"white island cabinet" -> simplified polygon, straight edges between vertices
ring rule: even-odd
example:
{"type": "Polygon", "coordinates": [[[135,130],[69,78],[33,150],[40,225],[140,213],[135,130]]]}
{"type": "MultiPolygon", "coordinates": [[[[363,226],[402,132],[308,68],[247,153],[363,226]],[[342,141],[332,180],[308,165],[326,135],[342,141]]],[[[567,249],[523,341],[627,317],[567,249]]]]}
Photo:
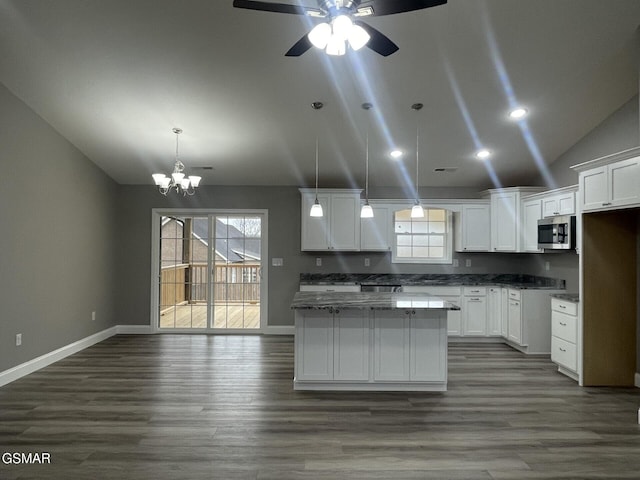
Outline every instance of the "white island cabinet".
{"type": "Polygon", "coordinates": [[[292,305],[295,310],[294,390],[434,391],[445,391],[447,383],[447,311],[459,308],[440,299],[422,294],[397,293],[298,292],[292,305]]]}

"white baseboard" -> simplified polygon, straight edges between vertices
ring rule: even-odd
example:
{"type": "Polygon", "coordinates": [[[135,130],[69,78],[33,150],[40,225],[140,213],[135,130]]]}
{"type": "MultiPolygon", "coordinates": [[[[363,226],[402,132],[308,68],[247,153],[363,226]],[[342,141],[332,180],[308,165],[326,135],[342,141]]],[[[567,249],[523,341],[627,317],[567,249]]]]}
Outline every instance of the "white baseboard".
{"type": "Polygon", "coordinates": [[[128,335],[140,334],[142,335],[154,333],[150,325],[119,325],[115,328],[117,328],[117,334],[130,334],[128,335]]]}
{"type": "Polygon", "coordinates": [[[267,326],[264,332],[265,335],[295,335],[295,326],[267,326]]]}
{"type": "Polygon", "coordinates": [[[634,378],[634,383],[636,387],[640,388],[640,373],[636,372],[634,378]]]}
{"type": "Polygon", "coordinates": [[[118,327],[114,326],[68,345],[11,368],[0,373],[0,387],[27,375],[91,346],[117,334],[118,327]]]}

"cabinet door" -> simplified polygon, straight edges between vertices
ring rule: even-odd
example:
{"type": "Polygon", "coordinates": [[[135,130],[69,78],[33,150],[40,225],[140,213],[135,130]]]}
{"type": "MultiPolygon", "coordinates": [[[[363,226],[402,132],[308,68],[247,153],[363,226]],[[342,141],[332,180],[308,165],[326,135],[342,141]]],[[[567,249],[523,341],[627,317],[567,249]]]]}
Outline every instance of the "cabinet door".
{"type": "Polygon", "coordinates": [[[521,302],[518,300],[508,299],[508,339],[518,344],[522,344],[522,321],[521,302]]]}
{"type": "Polygon", "coordinates": [[[558,196],[552,196],[543,198],[541,202],[542,204],[542,217],[549,217],[559,215],[559,207],[558,196]]]}
{"type": "Polygon", "coordinates": [[[557,210],[559,215],[573,215],[576,213],[575,202],[575,192],[567,192],[569,193],[564,193],[557,196],[557,210]]]}
{"type": "Polygon", "coordinates": [[[447,372],[446,342],[447,341],[444,315],[442,320],[436,320],[431,312],[419,311],[412,312],[410,319],[410,381],[445,381],[447,372]]]}
{"type": "Polygon", "coordinates": [[[501,288],[501,336],[508,339],[508,329],[509,307],[509,297],[507,288],[501,288]]]}
{"type": "Polygon", "coordinates": [[[464,205],[462,213],[462,242],[461,251],[490,251],[491,236],[490,221],[490,205],[464,205]]]}
{"type": "Polygon", "coordinates": [[[607,165],[582,172],[579,175],[579,185],[581,196],[582,210],[586,211],[604,208],[609,201],[607,174],[607,165]]]}
{"type": "Polygon", "coordinates": [[[464,329],[463,334],[470,336],[482,336],[486,335],[487,329],[487,304],[486,297],[479,296],[477,297],[464,297],[464,311],[463,315],[464,321],[464,329]]]}
{"type": "Polygon", "coordinates": [[[368,312],[364,310],[348,310],[336,313],[334,317],[334,380],[369,380],[369,349],[370,333],[368,312]]]}
{"type": "Polygon", "coordinates": [[[374,380],[389,381],[400,381],[409,379],[409,316],[403,311],[384,311],[384,313],[374,312],[374,380]]]}
{"type": "Polygon", "coordinates": [[[358,251],[360,248],[360,199],[359,194],[331,194],[329,223],[330,221],[329,239],[330,249],[345,251],[358,251]]]}
{"type": "Polygon", "coordinates": [[[493,194],[491,198],[491,227],[492,251],[516,252],[518,248],[518,238],[517,234],[518,216],[518,196],[513,192],[493,194]]]}
{"type": "Polygon", "coordinates": [[[318,194],[318,200],[323,209],[323,217],[311,217],[309,214],[311,207],[314,204],[315,196],[307,195],[302,195],[301,222],[301,251],[317,251],[329,249],[329,225],[328,221],[329,211],[329,196],[325,194],[318,194]]]}
{"type": "Polygon", "coordinates": [[[542,217],[541,213],[541,200],[537,199],[523,202],[522,212],[523,216],[522,236],[523,250],[527,252],[541,252],[542,250],[538,248],[538,240],[537,236],[538,226],[538,220],[542,217]]]}
{"type": "Polygon", "coordinates": [[[609,202],[615,206],[619,206],[640,203],[640,158],[632,158],[609,165],[609,202]]]}
{"type": "MultiPolygon", "coordinates": [[[[447,331],[448,335],[453,336],[458,336],[462,335],[462,310],[449,310],[447,314],[447,331]]],[[[460,297],[459,295],[455,296],[437,295],[438,297],[455,305],[461,307],[460,297]]]]}
{"type": "Polygon", "coordinates": [[[391,248],[391,235],[392,223],[390,209],[389,207],[372,205],[372,209],[374,213],[374,218],[360,218],[360,239],[361,243],[360,248],[363,251],[389,251],[391,248]]]}
{"type": "Polygon", "coordinates": [[[296,333],[295,338],[297,354],[296,374],[297,380],[308,380],[325,381],[333,379],[333,315],[325,311],[311,311],[296,313],[296,333]]]}
{"type": "Polygon", "coordinates": [[[493,336],[500,336],[502,333],[502,288],[498,287],[490,287],[488,294],[488,304],[487,313],[488,317],[487,322],[488,329],[487,334],[493,336]]]}

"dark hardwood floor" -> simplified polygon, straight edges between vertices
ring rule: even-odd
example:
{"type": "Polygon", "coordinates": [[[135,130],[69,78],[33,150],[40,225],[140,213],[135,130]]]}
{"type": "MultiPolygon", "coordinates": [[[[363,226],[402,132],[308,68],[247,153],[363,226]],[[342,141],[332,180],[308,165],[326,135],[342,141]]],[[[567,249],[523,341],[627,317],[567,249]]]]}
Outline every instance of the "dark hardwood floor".
{"type": "Polygon", "coordinates": [[[640,427],[637,422],[640,389],[582,388],[557,372],[547,357],[527,357],[504,345],[451,344],[449,355],[449,390],[445,393],[320,393],[292,391],[293,337],[173,335],[116,336],[0,389],[0,452],[49,452],[52,464],[8,465],[0,462],[0,480],[30,479],[356,479],[640,479],[640,427]]]}

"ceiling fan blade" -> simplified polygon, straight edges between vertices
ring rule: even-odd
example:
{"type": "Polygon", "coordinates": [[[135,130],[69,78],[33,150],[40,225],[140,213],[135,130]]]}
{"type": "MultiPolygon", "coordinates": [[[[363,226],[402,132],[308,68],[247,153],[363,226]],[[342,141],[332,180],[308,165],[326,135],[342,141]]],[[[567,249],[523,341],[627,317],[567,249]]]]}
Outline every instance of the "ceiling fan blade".
{"type": "Polygon", "coordinates": [[[307,15],[308,13],[306,8],[296,5],[266,2],[251,0],[234,0],[232,5],[236,8],[239,8],[262,11],[291,14],[303,15],[307,15]]]}
{"type": "Polygon", "coordinates": [[[369,7],[371,7],[373,11],[373,16],[379,16],[388,15],[412,11],[424,9],[444,4],[446,4],[448,0],[371,0],[369,1],[364,1],[359,5],[358,9],[369,7]]]}
{"type": "Polygon", "coordinates": [[[363,22],[358,21],[353,23],[358,25],[364,29],[370,36],[370,38],[366,46],[377,53],[385,57],[390,55],[399,50],[398,46],[386,36],[380,32],[378,30],[363,22]]]}
{"type": "Polygon", "coordinates": [[[285,56],[294,57],[299,56],[303,54],[313,46],[309,39],[307,34],[306,34],[297,42],[286,52],[285,56]]]}

